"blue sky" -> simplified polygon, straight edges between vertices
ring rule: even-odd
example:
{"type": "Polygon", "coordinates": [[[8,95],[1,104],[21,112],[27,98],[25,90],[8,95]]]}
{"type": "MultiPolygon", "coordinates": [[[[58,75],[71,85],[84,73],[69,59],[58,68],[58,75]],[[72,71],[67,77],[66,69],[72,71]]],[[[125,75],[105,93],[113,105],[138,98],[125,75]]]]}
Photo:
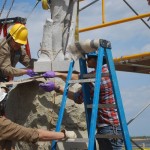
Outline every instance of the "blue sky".
{"type": "MultiPolygon", "coordinates": [[[[135,21],[129,22],[128,23],[120,24],[104,28],[82,33],[80,35],[80,40],[101,38],[111,41],[112,47],[112,53],[114,57],[118,57],[126,55],[134,54],[142,52],[150,52],[150,30],[139,20],[135,21]]],[[[134,73],[117,72],[119,84],[124,105],[126,117],[128,122],[132,118],[146,105],[150,103],[150,75],[146,75],[134,73]]],[[[27,24],[29,31],[29,40],[31,49],[32,57],[37,58],[37,52],[40,48],[40,44],[42,40],[43,30],[43,26],[45,22],[46,18],[50,18],[50,12],[43,10],[40,3],[33,13],[28,19],[27,24]]],[[[126,5],[122,0],[106,0],[106,9],[105,7],[106,15],[106,21],[111,21],[129,17],[135,15],[126,5]]],[[[101,24],[101,1],[100,1],[80,13],[80,27],[85,27],[93,25],[101,24]]],[[[149,116],[150,112],[150,107],[140,116],[134,122],[129,125],[129,128],[131,135],[150,135],[150,130],[149,126],[150,122],[149,116]]],[[[10,17],[14,17],[18,16],[23,17],[27,17],[37,0],[15,0],[14,5],[10,14],[10,17]]],[[[147,0],[127,0],[138,13],[148,13],[150,9],[150,6],[147,5],[147,0]]],[[[7,4],[1,18],[5,17],[11,3],[11,0],[7,0],[7,4]]],[[[81,7],[92,1],[93,0],[85,0],[85,2],[81,2],[80,8],[81,7]]],[[[0,10],[2,5],[4,0],[0,0],[0,10]]],[[[150,20],[148,23],[150,26],[150,20]]]]}

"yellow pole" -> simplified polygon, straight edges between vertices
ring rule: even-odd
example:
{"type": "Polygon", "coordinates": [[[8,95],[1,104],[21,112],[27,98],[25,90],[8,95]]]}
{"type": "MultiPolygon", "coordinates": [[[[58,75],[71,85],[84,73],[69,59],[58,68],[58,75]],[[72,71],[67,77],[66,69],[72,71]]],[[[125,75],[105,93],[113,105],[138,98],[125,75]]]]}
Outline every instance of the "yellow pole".
{"type": "Polygon", "coordinates": [[[120,58],[115,58],[113,59],[115,63],[122,61],[128,60],[139,59],[150,58],[150,52],[143,52],[145,53],[131,55],[119,57],[120,58]]]}
{"type": "Polygon", "coordinates": [[[102,0],[102,22],[104,25],[105,21],[105,0],[102,0]]]}
{"type": "Polygon", "coordinates": [[[146,13],[148,14],[143,14],[136,16],[135,16],[128,18],[123,19],[110,22],[106,23],[93,26],[87,27],[88,28],[83,28],[79,29],[79,32],[83,32],[92,30],[105,27],[113,25],[122,23],[131,21],[143,18],[148,17],[150,16],[150,13],[146,13]]]}
{"type": "MultiPolygon", "coordinates": [[[[75,41],[79,41],[79,0],[77,3],[77,13],[76,22],[75,35],[75,41]]],[[[80,1],[81,1],[82,0],[80,0],[80,1]]]]}

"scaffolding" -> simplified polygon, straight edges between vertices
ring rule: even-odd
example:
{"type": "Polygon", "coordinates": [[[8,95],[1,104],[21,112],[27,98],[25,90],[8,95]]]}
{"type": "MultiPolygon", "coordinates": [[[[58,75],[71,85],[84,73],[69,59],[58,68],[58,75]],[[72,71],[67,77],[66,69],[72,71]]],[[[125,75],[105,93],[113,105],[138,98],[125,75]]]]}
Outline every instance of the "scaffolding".
{"type": "MultiPolygon", "coordinates": [[[[123,71],[137,73],[150,74],[150,52],[145,52],[143,53],[135,54],[124,56],[122,56],[118,58],[114,58],[114,60],[115,66],[117,71],[123,71]]],[[[122,19],[109,22],[106,22],[105,4],[105,0],[103,0],[101,1],[102,19],[102,23],[97,25],[87,27],[79,29],[79,33],[85,32],[89,31],[106,27],[119,24],[128,22],[133,21],[140,19],[150,30],[150,26],[143,20],[143,18],[150,17],[150,13],[140,14],[137,13],[129,3],[125,0],[123,0],[127,6],[137,15],[128,18],[124,18],[122,19]]],[[[90,4],[84,7],[85,8],[92,5],[94,3],[98,1],[98,0],[91,2],[90,4]]],[[[83,10],[82,8],[81,10],[83,10]]]]}

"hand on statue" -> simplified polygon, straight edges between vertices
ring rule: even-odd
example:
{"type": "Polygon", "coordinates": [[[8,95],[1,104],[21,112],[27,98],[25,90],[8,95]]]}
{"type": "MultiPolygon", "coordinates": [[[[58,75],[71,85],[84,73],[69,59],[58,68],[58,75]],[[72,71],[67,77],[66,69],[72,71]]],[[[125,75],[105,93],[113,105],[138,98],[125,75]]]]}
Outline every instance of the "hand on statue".
{"type": "Polygon", "coordinates": [[[45,72],[42,76],[46,78],[54,78],[55,76],[55,72],[53,71],[49,71],[45,72]]]}
{"type": "Polygon", "coordinates": [[[47,92],[51,92],[51,91],[55,90],[55,84],[52,82],[50,81],[46,83],[40,83],[39,86],[41,88],[47,92]]]}
{"type": "Polygon", "coordinates": [[[30,76],[31,77],[33,77],[37,75],[37,73],[35,73],[32,69],[28,69],[26,74],[30,76]]]}

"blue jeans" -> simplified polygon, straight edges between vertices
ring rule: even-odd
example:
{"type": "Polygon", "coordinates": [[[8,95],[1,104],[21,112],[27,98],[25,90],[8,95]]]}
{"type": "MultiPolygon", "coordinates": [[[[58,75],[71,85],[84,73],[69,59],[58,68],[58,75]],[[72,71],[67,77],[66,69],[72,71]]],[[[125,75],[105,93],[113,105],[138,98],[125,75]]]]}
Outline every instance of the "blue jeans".
{"type": "MultiPolygon", "coordinates": [[[[97,141],[99,146],[99,150],[122,150],[123,140],[124,139],[109,139],[101,138],[97,138],[97,141]]],[[[97,130],[97,134],[122,134],[120,126],[117,127],[113,126],[110,125],[110,126],[99,127],[97,130]]]]}

